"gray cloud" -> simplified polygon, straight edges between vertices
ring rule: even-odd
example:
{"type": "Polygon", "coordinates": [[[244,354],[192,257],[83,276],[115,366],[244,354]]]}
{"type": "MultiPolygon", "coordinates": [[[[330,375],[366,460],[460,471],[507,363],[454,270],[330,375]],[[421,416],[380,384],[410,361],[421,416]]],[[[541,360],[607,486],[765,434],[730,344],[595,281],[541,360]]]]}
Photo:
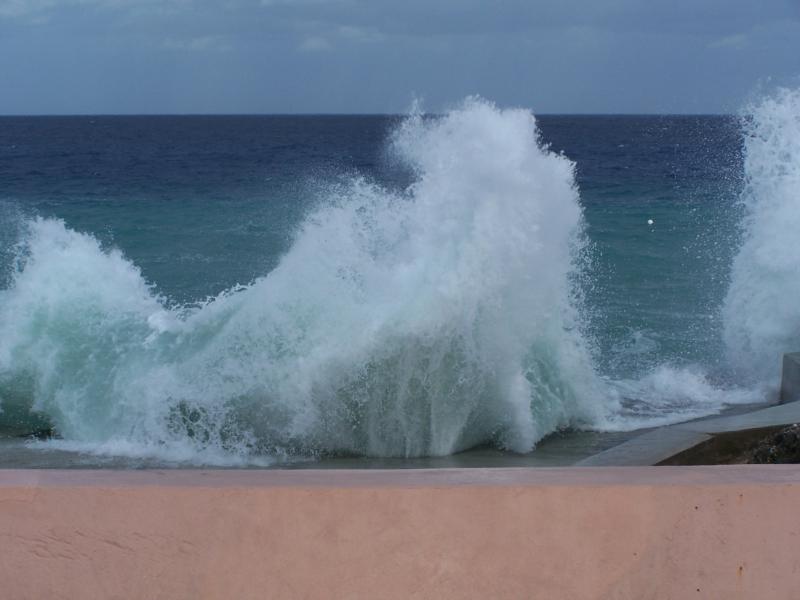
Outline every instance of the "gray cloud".
{"type": "Polygon", "coordinates": [[[478,93],[504,104],[525,105],[544,112],[716,112],[733,110],[762,81],[789,81],[800,74],[800,4],[795,0],[774,0],[758,3],[747,0],[563,0],[558,2],[527,0],[0,0],[0,73],[3,79],[0,113],[183,112],[391,112],[403,110],[414,96],[422,96],[435,111],[467,94],[478,93]]]}

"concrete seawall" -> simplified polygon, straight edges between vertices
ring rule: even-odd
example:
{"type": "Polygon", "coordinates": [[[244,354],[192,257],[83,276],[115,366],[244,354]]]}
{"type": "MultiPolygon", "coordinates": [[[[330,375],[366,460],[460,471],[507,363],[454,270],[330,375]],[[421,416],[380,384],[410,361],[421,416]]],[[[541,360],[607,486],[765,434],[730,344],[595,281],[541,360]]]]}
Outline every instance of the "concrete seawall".
{"type": "Polygon", "coordinates": [[[779,402],[786,403],[800,400],[800,352],[783,354],[781,384],[779,394],[779,402]]]}
{"type": "Polygon", "coordinates": [[[800,580],[800,467],[776,466],[398,470],[377,471],[0,471],[0,577],[4,598],[545,598],[550,599],[645,598],[797,598],[800,580]]]}

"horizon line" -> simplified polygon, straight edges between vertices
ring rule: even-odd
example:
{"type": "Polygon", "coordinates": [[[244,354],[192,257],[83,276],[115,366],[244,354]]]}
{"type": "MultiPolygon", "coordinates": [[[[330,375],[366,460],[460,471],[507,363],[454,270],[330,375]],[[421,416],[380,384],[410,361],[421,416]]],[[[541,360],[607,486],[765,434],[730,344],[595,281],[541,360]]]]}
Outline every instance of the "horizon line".
{"type": "MultiPolygon", "coordinates": [[[[39,113],[25,114],[21,113],[5,114],[0,114],[0,118],[38,118],[119,117],[391,117],[402,118],[410,115],[407,113],[390,113],[368,112],[341,113],[331,112],[312,112],[292,113],[286,112],[264,113],[189,112],[185,113],[176,113],[167,112],[163,113],[39,113]]],[[[573,113],[545,112],[531,112],[536,117],[725,117],[738,116],[733,112],[663,113],[635,112],[626,113],[578,112],[573,113]]],[[[424,112],[423,116],[440,116],[447,112],[424,112]]]]}

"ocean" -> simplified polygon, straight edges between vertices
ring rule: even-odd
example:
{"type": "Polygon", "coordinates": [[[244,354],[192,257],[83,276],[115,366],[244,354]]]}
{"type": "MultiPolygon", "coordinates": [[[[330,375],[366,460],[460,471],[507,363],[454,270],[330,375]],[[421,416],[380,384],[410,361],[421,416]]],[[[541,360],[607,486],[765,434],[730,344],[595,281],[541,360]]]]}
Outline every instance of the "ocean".
{"type": "Polygon", "coordinates": [[[782,90],[732,116],[541,116],[471,97],[442,115],[358,116],[150,116],[0,117],[0,433],[5,465],[44,462],[60,452],[116,465],[253,466],[332,464],[345,459],[424,464],[469,451],[495,457],[574,452],[563,439],[575,439],[587,451],[643,429],[717,413],[734,406],[775,400],[782,353],[800,348],[800,247],[795,242],[800,222],[800,91],[782,90]]]}

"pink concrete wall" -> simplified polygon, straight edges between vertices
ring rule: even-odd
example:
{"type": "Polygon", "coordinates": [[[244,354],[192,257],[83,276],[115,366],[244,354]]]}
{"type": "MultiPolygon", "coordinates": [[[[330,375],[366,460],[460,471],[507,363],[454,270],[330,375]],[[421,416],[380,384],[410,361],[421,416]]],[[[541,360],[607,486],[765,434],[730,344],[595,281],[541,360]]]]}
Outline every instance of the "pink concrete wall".
{"type": "Polygon", "coordinates": [[[793,466],[730,466],[567,469],[489,469],[421,471],[220,471],[212,472],[0,471],[0,599],[222,598],[539,598],[558,600],[593,598],[670,599],[800,599],[800,468],[793,466]]]}

